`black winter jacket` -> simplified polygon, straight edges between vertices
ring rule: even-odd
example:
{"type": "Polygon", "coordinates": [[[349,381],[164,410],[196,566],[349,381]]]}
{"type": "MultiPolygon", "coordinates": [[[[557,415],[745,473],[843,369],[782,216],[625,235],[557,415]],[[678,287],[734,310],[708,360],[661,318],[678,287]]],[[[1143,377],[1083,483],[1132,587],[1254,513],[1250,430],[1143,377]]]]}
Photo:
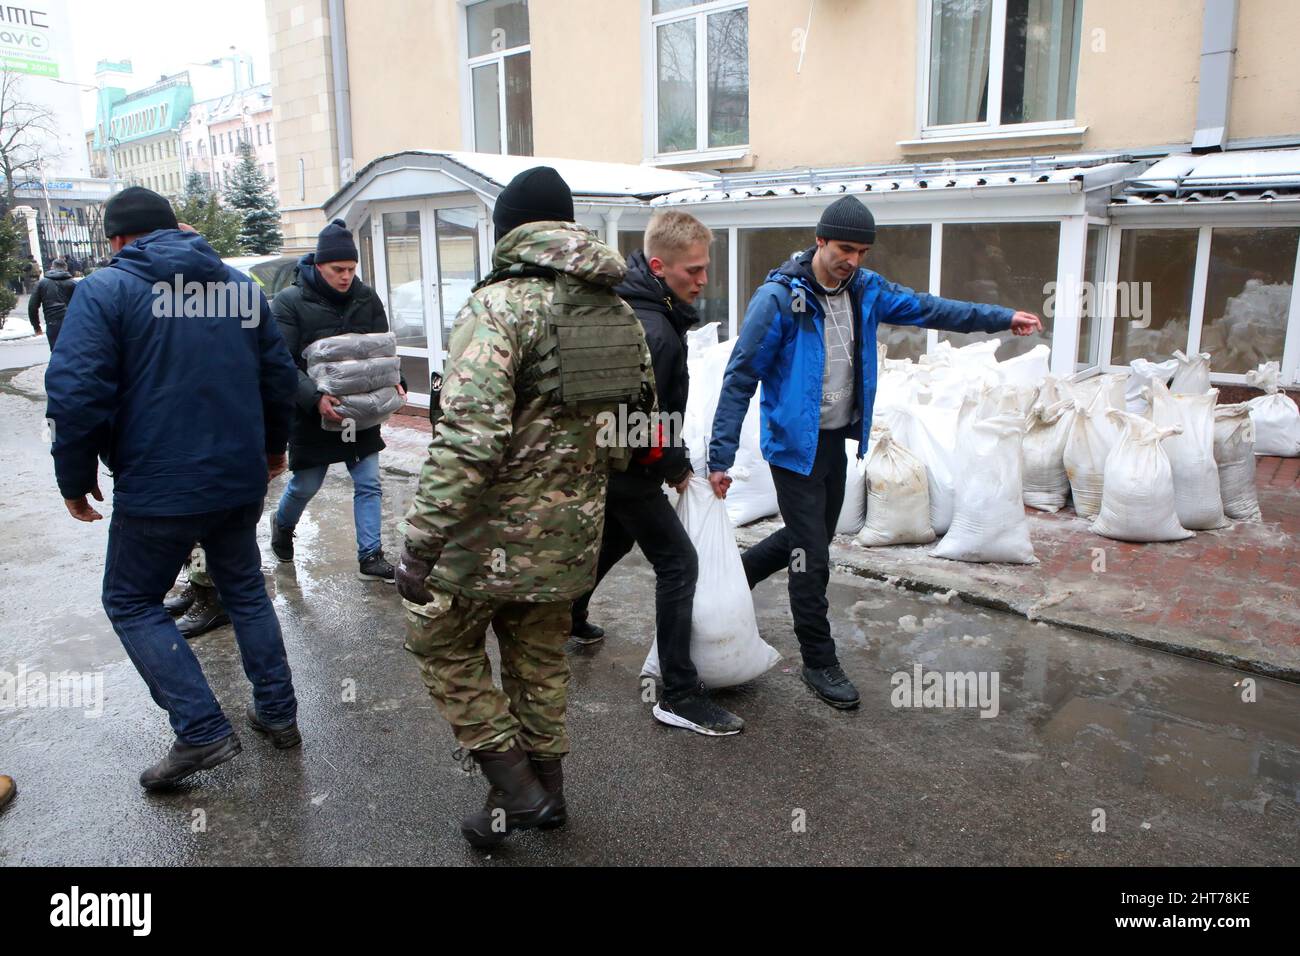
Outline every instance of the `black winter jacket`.
{"type": "Polygon", "coordinates": [[[340,295],[327,286],[316,271],[314,253],[301,258],[293,284],[274,297],[271,310],[299,371],[299,379],[289,445],[289,467],[291,471],[336,463],[353,463],[385,448],[380,426],[356,431],[355,441],[344,442],[342,432],[328,431],[322,427],[318,403],[321,396],[314,381],[307,374],[303,350],[319,339],[346,333],[380,333],[390,331],[383,304],[372,288],[356,278],[346,294],[340,295]]]}
{"type": "Polygon", "coordinates": [[[689,386],[685,332],[698,322],[697,310],[676,296],[661,279],[652,274],[642,251],[638,250],[627,259],[628,271],[623,283],[613,290],[631,306],[642,324],[652,358],[659,411],[676,422],[676,433],[659,460],[647,466],[633,461],[625,472],[611,473],[611,493],[624,495],[658,488],[662,483],[678,481],[690,471],[690,461],[680,429],[685,415],[689,386]]]}
{"type": "Polygon", "coordinates": [[[77,286],[76,282],[66,270],[50,270],[39,282],[29,300],[28,311],[30,321],[34,329],[40,329],[39,309],[44,308],[44,318],[47,323],[57,323],[62,321],[77,286]]]}

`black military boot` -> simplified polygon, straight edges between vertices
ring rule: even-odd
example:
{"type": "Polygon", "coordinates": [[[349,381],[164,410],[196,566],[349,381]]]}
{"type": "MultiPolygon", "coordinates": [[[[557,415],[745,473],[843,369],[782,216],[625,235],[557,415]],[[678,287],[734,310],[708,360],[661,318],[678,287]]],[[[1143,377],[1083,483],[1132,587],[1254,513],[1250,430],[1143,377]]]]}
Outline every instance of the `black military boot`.
{"type": "Polygon", "coordinates": [[[525,751],[513,745],[506,752],[474,751],[473,755],[496,794],[490,792],[485,808],[464,818],[461,823],[461,833],[471,845],[477,848],[489,848],[499,845],[510,832],[537,827],[552,822],[559,811],[559,802],[540,782],[525,751]]]}
{"type": "Polygon", "coordinates": [[[578,644],[592,644],[600,642],[605,636],[604,629],[585,620],[580,622],[574,622],[571,631],[571,635],[578,644]]]}
{"type": "Polygon", "coordinates": [[[268,737],[276,749],[289,749],[301,745],[302,739],[296,721],[282,728],[274,728],[264,723],[257,714],[255,705],[250,703],[246,709],[246,718],[250,728],[259,734],[268,737]]]}
{"type": "Polygon", "coordinates": [[[232,759],[241,752],[242,746],[237,736],[233,732],[226,737],[210,744],[198,746],[187,745],[177,740],[164,758],[143,772],[140,777],[141,786],[149,790],[169,789],[197,771],[213,768],[232,759]]]}
{"type": "Polygon", "coordinates": [[[533,769],[544,789],[558,800],[558,811],[553,819],[539,825],[541,829],[551,829],[563,826],[567,821],[567,810],[563,793],[562,757],[546,757],[531,753],[529,758],[533,769]]]}
{"type": "Polygon", "coordinates": [[[280,527],[274,516],[271,517],[271,548],[277,559],[283,563],[292,563],[294,559],[294,531],[280,527]]]}
{"type": "Polygon", "coordinates": [[[187,582],[178,594],[164,598],[164,609],[173,617],[179,617],[187,611],[195,601],[196,597],[194,586],[187,582]]]}
{"type": "Polygon", "coordinates": [[[195,596],[194,602],[181,618],[176,622],[181,633],[187,640],[191,640],[207,632],[230,623],[230,619],[222,604],[215,588],[193,585],[195,596]]]}

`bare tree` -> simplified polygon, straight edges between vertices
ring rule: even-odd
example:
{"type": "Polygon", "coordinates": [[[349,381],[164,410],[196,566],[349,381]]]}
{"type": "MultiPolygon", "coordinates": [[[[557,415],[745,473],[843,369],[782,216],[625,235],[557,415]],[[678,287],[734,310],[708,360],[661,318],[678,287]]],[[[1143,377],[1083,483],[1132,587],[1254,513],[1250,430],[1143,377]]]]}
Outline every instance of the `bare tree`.
{"type": "Polygon", "coordinates": [[[30,176],[39,175],[41,165],[51,158],[45,150],[45,144],[57,137],[56,118],[52,111],[43,105],[26,99],[23,92],[21,75],[8,68],[0,68],[0,173],[5,179],[6,209],[12,209],[15,204],[16,179],[21,175],[30,176]]]}

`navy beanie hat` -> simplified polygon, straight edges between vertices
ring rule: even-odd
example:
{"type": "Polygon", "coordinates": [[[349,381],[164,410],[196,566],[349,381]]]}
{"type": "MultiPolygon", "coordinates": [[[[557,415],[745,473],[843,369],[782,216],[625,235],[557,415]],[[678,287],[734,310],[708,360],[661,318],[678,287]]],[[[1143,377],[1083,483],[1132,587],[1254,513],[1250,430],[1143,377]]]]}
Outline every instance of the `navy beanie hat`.
{"type": "Polygon", "coordinates": [[[341,261],[350,261],[355,262],[359,260],[359,253],[352,234],[342,219],[335,219],[322,230],[318,237],[314,262],[318,264],[341,261]]]}
{"type": "Polygon", "coordinates": [[[178,222],[175,213],[167,199],[158,193],[143,187],[128,187],[110,198],[105,206],[103,224],[106,237],[143,235],[160,229],[178,229],[178,222]]]}
{"type": "Polygon", "coordinates": [[[874,244],[876,237],[876,229],[873,215],[861,201],[852,196],[844,196],[833,203],[822,212],[815,234],[819,238],[865,244],[874,244]]]}

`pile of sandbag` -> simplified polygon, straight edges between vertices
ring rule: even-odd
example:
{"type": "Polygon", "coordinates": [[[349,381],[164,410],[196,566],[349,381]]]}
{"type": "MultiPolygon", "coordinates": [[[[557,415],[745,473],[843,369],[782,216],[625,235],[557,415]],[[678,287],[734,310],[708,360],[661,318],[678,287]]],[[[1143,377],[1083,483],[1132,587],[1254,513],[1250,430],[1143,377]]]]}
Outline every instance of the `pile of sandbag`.
{"type": "Polygon", "coordinates": [[[864,524],[856,539],[863,547],[929,543],[936,538],[930,522],[928,483],[925,466],[919,459],[894,439],[887,426],[878,424],[873,426],[869,451],[865,460],[865,475],[867,491],[864,524]]]}
{"type": "Polygon", "coordinates": [[[305,348],[302,354],[307,363],[307,373],[321,392],[342,399],[334,410],[344,421],[335,423],[321,416],[322,429],[341,432],[349,427],[360,430],[378,426],[402,406],[403,400],[397,389],[401,379],[400,360],[397,356],[395,333],[348,333],[320,339],[305,348]]]}
{"type": "Polygon", "coordinates": [[[1094,533],[1114,539],[1133,542],[1156,542],[1181,540],[1193,536],[1179,522],[1175,506],[1175,484],[1170,460],[1161,443],[1166,439],[1181,432],[1180,424],[1161,428],[1147,418],[1111,408],[1106,414],[1121,431],[1106,461],[1103,493],[1097,518],[1091,526],[1094,533]]]}

